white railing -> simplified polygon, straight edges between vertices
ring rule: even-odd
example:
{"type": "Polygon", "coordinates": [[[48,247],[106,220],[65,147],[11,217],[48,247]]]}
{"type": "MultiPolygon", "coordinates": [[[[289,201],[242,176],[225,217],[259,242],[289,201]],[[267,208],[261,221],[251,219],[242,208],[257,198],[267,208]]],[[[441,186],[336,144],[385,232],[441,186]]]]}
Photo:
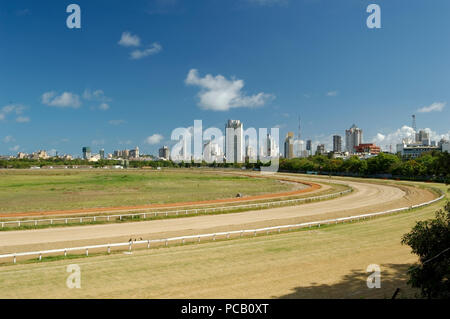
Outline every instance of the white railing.
{"type": "Polygon", "coordinates": [[[25,220],[5,221],[0,222],[0,228],[11,227],[32,226],[53,225],[58,224],[62,225],[72,223],[81,224],[91,222],[108,222],[116,220],[133,219],[137,217],[144,220],[148,218],[153,218],[161,216],[174,216],[193,215],[211,213],[215,213],[232,210],[264,208],[287,205],[294,205],[303,202],[310,202],[330,198],[338,197],[353,191],[351,188],[337,193],[288,200],[270,201],[260,203],[215,207],[191,209],[187,209],[168,211],[149,211],[141,213],[91,216],[75,217],[25,220]]]}
{"type": "Polygon", "coordinates": [[[89,250],[100,249],[106,249],[109,254],[112,248],[117,247],[127,247],[130,252],[132,249],[133,245],[147,245],[147,248],[151,248],[151,244],[158,244],[162,243],[168,246],[170,242],[178,241],[184,244],[186,240],[194,239],[200,242],[201,238],[209,238],[214,241],[216,237],[225,236],[228,240],[231,235],[239,234],[241,238],[245,234],[251,233],[255,236],[259,233],[264,232],[268,235],[270,231],[278,231],[279,234],[282,229],[285,230],[297,229],[306,227],[319,226],[329,224],[357,220],[369,218],[381,215],[389,214],[421,207],[434,203],[444,198],[446,195],[442,195],[438,198],[421,204],[379,212],[340,218],[289,225],[276,226],[256,229],[222,232],[176,237],[162,239],[133,241],[122,243],[107,244],[69,248],[48,250],[44,251],[24,252],[0,255],[0,259],[9,258],[13,258],[13,263],[16,263],[16,257],[33,256],[37,256],[41,260],[43,255],[62,253],[66,256],[68,252],[79,251],[85,251],[87,257],[89,254],[89,250]]]}

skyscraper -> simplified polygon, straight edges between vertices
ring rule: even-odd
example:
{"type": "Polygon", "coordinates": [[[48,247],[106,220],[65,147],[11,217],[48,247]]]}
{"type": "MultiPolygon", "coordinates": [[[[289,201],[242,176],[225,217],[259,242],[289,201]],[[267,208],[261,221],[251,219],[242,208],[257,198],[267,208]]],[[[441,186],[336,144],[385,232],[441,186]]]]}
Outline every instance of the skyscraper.
{"type": "Polygon", "coordinates": [[[136,145],[136,148],[129,151],[129,157],[132,158],[139,158],[140,156],[139,146],[138,148],[136,145]]]}
{"type": "Polygon", "coordinates": [[[342,152],[342,139],[340,135],[334,135],[333,138],[333,152],[338,153],[342,152]]]}
{"type": "Polygon", "coordinates": [[[238,120],[228,120],[228,121],[225,127],[226,140],[225,145],[225,151],[226,161],[229,163],[244,163],[244,152],[243,129],[243,124],[238,120]]]}
{"type": "Polygon", "coordinates": [[[316,155],[324,155],[325,153],[325,145],[323,144],[318,144],[317,147],[316,151],[316,155]]]}
{"type": "Polygon", "coordinates": [[[308,155],[312,155],[312,140],[307,140],[306,143],[306,150],[308,154],[308,155]]]}
{"type": "Polygon", "coordinates": [[[90,159],[92,155],[91,148],[89,147],[83,147],[82,150],[83,154],[83,158],[84,160],[88,160],[90,159]]]}
{"type": "Polygon", "coordinates": [[[292,132],[288,132],[284,144],[284,155],[286,159],[290,159],[294,157],[294,133],[292,132]]]}
{"type": "Polygon", "coordinates": [[[429,133],[424,130],[420,130],[419,132],[415,134],[415,139],[416,143],[423,145],[428,146],[431,144],[429,133]]]}
{"type": "Polygon", "coordinates": [[[348,130],[346,130],[346,150],[350,153],[355,153],[355,147],[356,147],[363,142],[363,131],[354,124],[353,124],[351,128],[348,130]]]}
{"type": "Polygon", "coordinates": [[[163,147],[159,149],[159,157],[166,160],[169,160],[170,156],[170,151],[168,146],[163,146],[163,147]]]}

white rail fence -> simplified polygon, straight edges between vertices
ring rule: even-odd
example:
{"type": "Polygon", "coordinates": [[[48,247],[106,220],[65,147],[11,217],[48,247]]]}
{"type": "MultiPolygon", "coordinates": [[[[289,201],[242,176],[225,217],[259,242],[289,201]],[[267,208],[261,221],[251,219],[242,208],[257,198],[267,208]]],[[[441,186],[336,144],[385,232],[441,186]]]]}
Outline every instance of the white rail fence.
{"type": "Polygon", "coordinates": [[[421,204],[400,208],[379,212],[340,218],[297,224],[277,226],[263,228],[244,230],[222,232],[176,237],[162,239],[133,241],[122,243],[106,244],[78,247],[40,251],[15,253],[0,255],[0,259],[12,258],[14,265],[19,257],[26,257],[33,256],[41,260],[43,255],[65,254],[66,257],[68,252],[79,252],[84,251],[87,257],[90,250],[106,249],[107,253],[111,253],[111,248],[122,247],[127,247],[130,252],[134,245],[146,245],[149,250],[152,244],[161,244],[168,246],[170,242],[178,242],[184,244],[188,240],[194,240],[200,242],[202,238],[207,238],[215,241],[217,237],[229,239],[231,235],[238,235],[241,237],[249,233],[255,236],[259,233],[264,233],[268,235],[271,232],[275,231],[279,233],[283,230],[290,230],[316,226],[335,224],[342,223],[349,221],[359,220],[403,211],[421,207],[434,203],[442,199],[446,196],[444,194],[438,198],[421,204]]]}
{"type": "Polygon", "coordinates": [[[149,211],[141,213],[137,213],[113,215],[87,216],[81,217],[60,218],[40,219],[25,220],[5,221],[0,222],[1,228],[10,227],[32,226],[53,225],[62,225],[72,223],[79,224],[97,222],[108,222],[120,220],[120,221],[130,219],[132,220],[137,218],[141,219],[153,218],[161,216],[166,217],[171,216],[194,215],[202,213],[215,213],[233,210],[244,209],[249,209],[266,208],[287,205],[294,205],[303,202],[311,202],[324,199],[339,197],[354,190],[348,188],[347,190],[335,193],[310,197],[287,200],[273,201],[269,201],[260,203],[237,205],[216,207],[189,209],[166,211],[149,211]]]}

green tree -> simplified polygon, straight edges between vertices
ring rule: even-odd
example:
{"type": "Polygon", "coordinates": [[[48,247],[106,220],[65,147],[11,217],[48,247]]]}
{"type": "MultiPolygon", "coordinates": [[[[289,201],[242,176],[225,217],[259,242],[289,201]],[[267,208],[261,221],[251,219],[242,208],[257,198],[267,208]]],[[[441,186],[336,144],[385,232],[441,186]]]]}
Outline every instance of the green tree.
{"type": "Polygon", "coordinates": [[[447,202],[445,208],[436,212],[436,218],[429,220],[417,222],[411,231],[403,236],[402,243],[410,246],[413,253],[419,256],[419,264],[412,267],[408,270],[409,278],[408,283],[415,288],[420,288],[422,296],[428,298],[450,298],[450,202],[447,202]]]}

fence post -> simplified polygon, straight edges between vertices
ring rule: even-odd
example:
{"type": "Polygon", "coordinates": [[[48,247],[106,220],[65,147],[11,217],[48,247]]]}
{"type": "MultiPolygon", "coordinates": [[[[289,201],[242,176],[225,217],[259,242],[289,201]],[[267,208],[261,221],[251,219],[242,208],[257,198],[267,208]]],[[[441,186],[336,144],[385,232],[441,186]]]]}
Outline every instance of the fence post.
{"type": "Polygon", "coordinates": [[[146,213],[143,214],[144,218],[145,220],[146,218],[146,213]]]}
{"type": "Polygon", "coordinates": [[[257,233],[255,229],[254,234],[255,238],[257,234],[257,233]]]}
{"type": "Polygon", "coordinates": [[[227,239],[229,239],[229,235],[231,234],[227,233],[227,239]]]}
{"type": "Polygon", "coordinates": [[[150,240],[148,240],[147,243],[147,249],[151,248],[150,247],[150,240]]]}
{"type": "Polygon", "coordinates": [[[86,256],[88,256],[89,255],[88,248],[86,248],[86,256]]]}
{"type": "Polygon", "coordinates": [[[80,223],[84,222],[83,221],[83,218],[80,218],[80,223]]]}
{"type": "Polygon", "coordinates": [[[108,245],[107,249],[107,253],[110,254],[110,246],[108,245]]]}
{"type": "Polygon", "coordinates": [[[18,221],[18,227],[20,227],[21,223],[22,222],[18,221]]]}
{"type": "Polygon", "coordinates": [[[43,260],[42,259],[42,253],[39,253],[39,261],[43,260]]]}
{"type": "Polygon", "coordinates": [[[13,263],[16,264],[16,255],[14,255],[13,259],[13,263]]]}
{"type": "Polygon", "coordinates": [[[94,216],[93,219],[94,222],[96,222],[96,216],[94,216]]]}
{"type": "Polygon", "coordinates": [[[278,233],[280,233],[281,229],[279,227],[278,229],[278,233]]]}
{"type": "Polygon", "coordinates": [[[131,253],[132,247],[132,243],[130,240],[129,245],[129,250],[131,253]]]}
{"type": "Polygon", "coordinates": [[[198,238],[198,243],[200,243],[200,235],[198,238]]]}
{"type": "Polygon", "coordinates": [[[215,241],[216,234],[213,234],[213,241],[215,241]]]}
{"type": "Polygon", "coordinates": [[[184,246],[185,242],[185,238],[182,239],[182,243],[184,246]]]}
{"type": "Polygon", "coordinates": [[[67,217],[65,220],[65,224],[69,223],[68,222],[67,217]]]}
{"type": "Polygon", "coordinates": [[[37,226],[37,220],[34,221],[35,226],[37,226]]]}
{"type": "Polygon", "coordinates": [[[166,248],[168,245],[168,240],[166,239],[165,244],[166,248]]]}
{"type": "Polygon", "coordinates": [[[67,255],[67,249],[64,249],[64,257],[68,256],[67,255]]]}

